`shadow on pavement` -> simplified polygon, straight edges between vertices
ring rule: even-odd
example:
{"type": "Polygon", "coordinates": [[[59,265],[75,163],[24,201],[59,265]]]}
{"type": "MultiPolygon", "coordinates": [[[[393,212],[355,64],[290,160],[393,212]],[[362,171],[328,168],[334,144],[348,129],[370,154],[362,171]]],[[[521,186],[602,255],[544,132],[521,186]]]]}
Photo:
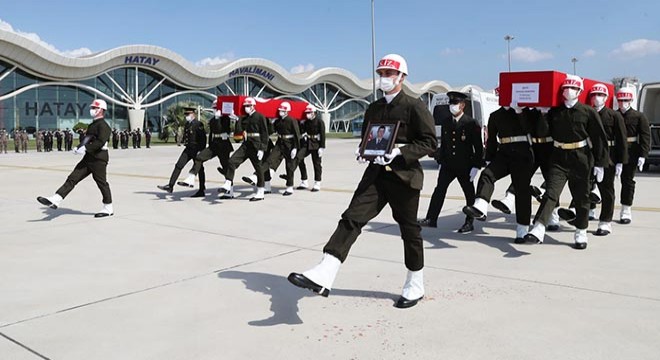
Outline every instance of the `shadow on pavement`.
{"type": "Polygon", "coordinates": [[[43,219],[28,220],[28,222],[35,222],[50,221],[60,216],[65,215],[77,215],[92,216],[96,213],[85,212],[64,208],[59,207],[58,209],[45,208],[41,210],[44,212],[42,213],[46,215],[43,219]]]}

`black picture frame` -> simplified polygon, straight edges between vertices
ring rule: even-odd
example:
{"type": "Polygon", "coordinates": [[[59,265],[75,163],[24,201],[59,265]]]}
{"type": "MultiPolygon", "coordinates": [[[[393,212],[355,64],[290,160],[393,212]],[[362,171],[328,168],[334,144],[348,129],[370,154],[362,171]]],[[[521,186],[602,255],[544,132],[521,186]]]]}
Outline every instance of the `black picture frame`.
{"type": "Polygon", "coordinates": [[[362,144],[360,150],[360,156],[367,160],[372,160],[379,156],[383,156],[391,152],[395,144],[400,123],[398,122],[371,122],[368,124],[362,140],[362,144]],[[377,140],[379,136],[379,130],[383,130],[381,140],[377,140]]]}

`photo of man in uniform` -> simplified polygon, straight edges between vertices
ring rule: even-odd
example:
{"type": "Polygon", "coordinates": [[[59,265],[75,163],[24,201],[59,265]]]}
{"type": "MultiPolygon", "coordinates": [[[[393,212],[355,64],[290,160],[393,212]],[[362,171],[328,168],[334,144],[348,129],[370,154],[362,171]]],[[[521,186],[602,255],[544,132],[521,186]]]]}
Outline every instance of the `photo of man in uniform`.
{"type": "Polygon", "coordinates": [[[364,155],[384,155],[388,148],[391,132],[391,126],[380,125],[375,125],[371,127],[369,137],[372,139],[368,141],[364,151],[364,155]]]}

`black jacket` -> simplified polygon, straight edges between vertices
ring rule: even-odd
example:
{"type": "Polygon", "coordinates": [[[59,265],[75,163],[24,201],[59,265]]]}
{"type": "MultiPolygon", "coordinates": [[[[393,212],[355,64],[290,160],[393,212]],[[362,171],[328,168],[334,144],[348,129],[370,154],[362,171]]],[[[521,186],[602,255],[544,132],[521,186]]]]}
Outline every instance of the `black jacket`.
{"type": "Polygon", "coordinates": [[[623,114],[627,137],[638,137],[638,141],[629,143],[629,154],[630,160],[634,160],[634,158],[640,157],[647,158],[650,150],[650,143],[651,137],[649,121],[644,114],[631,108],[623,114]]]}
{"type": "Polygon", "coordinates": [[[606,107],[604,107],[598,112],[601,119],[602,124],[607,137],[608,141],[614,141],[614,146],[609,146],[610,164],[627,163],[628,161],[628,147],[626,141],[626,130],[623,117],[620,112],[614,110],[606,107]]]}
{"type": "Polygon", "coordinates": [[[441,143],[435,158],[438,163],[442,165],[448,165],[457,168],[464,168],[469,170],[471,168],[480,168],[484,166],[483,155],[483,144],[481,134],[481,128],[477,121],[466,114],[462,114],[458,121],[455,121],[453,117],[447,117],[441,121],[441,143]]]}

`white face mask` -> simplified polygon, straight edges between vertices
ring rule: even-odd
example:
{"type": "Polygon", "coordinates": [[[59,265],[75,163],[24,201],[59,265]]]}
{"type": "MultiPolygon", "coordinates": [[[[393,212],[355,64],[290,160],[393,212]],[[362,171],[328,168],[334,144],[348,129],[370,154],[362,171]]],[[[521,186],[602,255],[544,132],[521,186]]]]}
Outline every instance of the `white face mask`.
{"type": "Polygon", "coordinates": [[[251,115],[255,110],[253,106],[245,106],[244,108],[245,112],[249,115],[251,115]]]}
{"type": "Polygon", "coordinates": [[[390,92],[395,89],[395,88],[400,82],[402,74],[400,72],[399,74],[396,78],[388,77],[380,77],[379,80],[379,89],[386,93],[390,92]]]}
{"type": "Polygon", "coordinates": [[[314,118],[314,114],[312,113],[306,113],[306,119],[311,120],[314,118]]]}
{"type": "Polygon", "coordinates": [[[285,111],[279,111],[278,114],[280,118],[283,118],[287,116],[287,112],[285,111]]]}
{"type": "Polygon", "coordinates": [[[461,112],[460,105],[461,104],[451,104],[450,106],[449,104],[449,109],[452,114],[452,115],[456,116],[457,115],[461,112]]]}
{"type": "Polygon", "coordinates": [[[625,101],[623,102],[619,102],[619,107],[624,113],[628,110],[629,110],[631,106],[631,102],[629,101],[625,101]]]}
{"type": "Polygon", "coordinates": [[[220,118],[222,114],[221,110],[215,110],[214,115],[216,119],[220,118]]]}
{"type": "Polygon", "coordinates": [[[191,114],[192,115],[188,115],[185,117],[186,121],[190,121],[194,120],[194,116],[191,114]]]}
{"type": "Polygon", "coordinates": [[[594,95],[592,98],[592,106],[596,108],[602,108],[604,105],[607,97],[604,95],[594,95]]]}
{"type": "Polygon", "coordinates": [[[566,100],[570,101],[575,100],[578,98],[578,92],[579,90],[572,88],[565,88],[563,91],[563,96],[566,100]]]}
{"type": "Polygon", "coordinates": [[[94,118],[97,116],[98,110],[99,109],[91,108],[90,108],[89,112],[91,117],[94,118]]]}

